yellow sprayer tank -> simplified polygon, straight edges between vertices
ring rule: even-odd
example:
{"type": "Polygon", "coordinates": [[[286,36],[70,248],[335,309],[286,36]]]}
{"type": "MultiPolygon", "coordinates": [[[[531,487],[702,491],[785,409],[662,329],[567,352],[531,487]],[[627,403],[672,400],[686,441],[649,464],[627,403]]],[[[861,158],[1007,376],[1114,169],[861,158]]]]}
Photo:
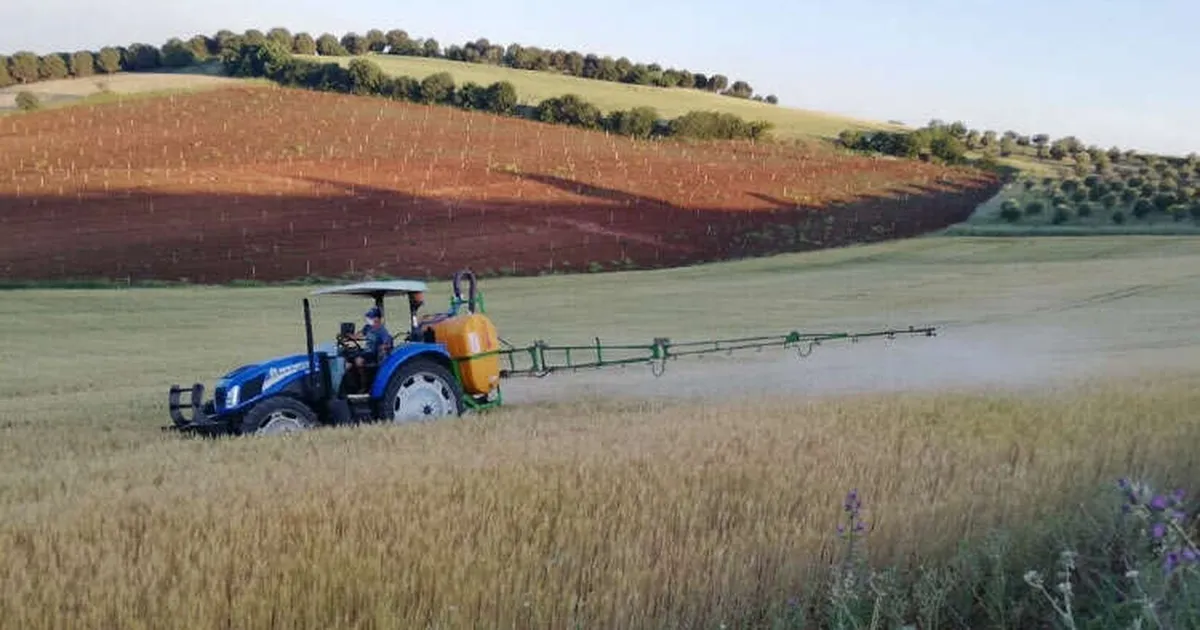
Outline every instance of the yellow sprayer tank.
{"type": "Polygon", "coordinates": [[[493,390],[500,380],[500,357],[496,354],[480,357],[474,355],[499,350],[499,339],[495,326],[485,315],[478,313],[469,313],[446,318],[436,319],[423,327],[433,331],[435,342],[444,344],[452,358],[458,365],[462,378],[464,390],[469,394],[476,395],[486,394],[493,390]]]}

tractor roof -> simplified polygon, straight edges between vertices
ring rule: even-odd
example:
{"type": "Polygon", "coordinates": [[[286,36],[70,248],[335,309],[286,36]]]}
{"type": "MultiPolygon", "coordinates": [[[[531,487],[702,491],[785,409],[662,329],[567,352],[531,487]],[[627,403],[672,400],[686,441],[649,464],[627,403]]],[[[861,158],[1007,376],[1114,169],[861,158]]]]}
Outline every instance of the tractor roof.
{"type": "Polygon", "coordinates": [[[413,280],[396,280],[394,281],[373,281],[323,288],[313,291],[312,295],[324,295],[328,294],[373,297],[379,297],[424,292],[428,290],[425,282],[413,280]]]}

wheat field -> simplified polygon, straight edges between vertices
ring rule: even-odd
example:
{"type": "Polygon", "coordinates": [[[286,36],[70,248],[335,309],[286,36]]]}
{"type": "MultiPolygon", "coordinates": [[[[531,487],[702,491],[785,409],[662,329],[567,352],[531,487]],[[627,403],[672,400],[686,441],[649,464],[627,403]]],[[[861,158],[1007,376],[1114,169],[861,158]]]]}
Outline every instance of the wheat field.
{"type": "MultiPolygon", "coordinates": [[[[661,380],[637,369],[551,378],[512,385],[512,406],[494,414],[415,427],[324,430],[286,439],[182,440],[157,430],[165,421],[165,384],[210,379],[235,364],[302,348],[298,303],[303,287],[11,291],[0,294],[0,436],[0,621],[13,628],[598,628],[765,627],[788,599],[810,597],[835,551],[842,496],[855,487],[863,496],[872,562],[909,566],[935,561],[990,529],[1054,517],[1079,496],[1126,474],[1146,474],[1166,484],[1196,479],[1199,465],[1190,455],[1200,434],[1200,368],[1194,332],[1200,311],[1200,243],[1184,238],[1097,238],[1089,239],[928,239],[679,270],[485,281],[490,313],[508,338],[587,341],[591,333],[637,341],[669,331],[679,338],[795,328],[938,324],[941,337],[821,348],[805,362],[768,357],[673,365],[661,380]]],[[[361,316],[362,304],[345,299],[316,303],[318,332],[361,316]]]]}

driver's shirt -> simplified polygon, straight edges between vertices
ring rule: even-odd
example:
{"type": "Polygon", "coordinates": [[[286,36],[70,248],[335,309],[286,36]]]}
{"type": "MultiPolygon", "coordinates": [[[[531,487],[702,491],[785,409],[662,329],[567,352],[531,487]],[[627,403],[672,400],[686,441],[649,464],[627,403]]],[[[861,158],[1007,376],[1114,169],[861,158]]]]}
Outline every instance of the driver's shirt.
{"type": "Polygon", "coordinates": [[[392,338],[385,326],[374,327],[369,325],[365,325],[362,332],[366,343],[365,348],[366,352],[376,355],[378,355],[381,347],[392,338]]]}

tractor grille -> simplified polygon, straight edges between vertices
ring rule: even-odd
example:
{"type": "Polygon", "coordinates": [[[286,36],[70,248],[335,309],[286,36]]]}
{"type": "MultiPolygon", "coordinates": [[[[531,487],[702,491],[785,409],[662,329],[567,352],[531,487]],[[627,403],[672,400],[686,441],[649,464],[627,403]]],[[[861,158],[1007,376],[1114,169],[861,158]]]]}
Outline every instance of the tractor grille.
{"type": "Polygon", "coordinates": [[[223,409],[225,400],[226,388],[222,386],[219,386],[214,389],[213,404],[216,409],[223,409]]]}

